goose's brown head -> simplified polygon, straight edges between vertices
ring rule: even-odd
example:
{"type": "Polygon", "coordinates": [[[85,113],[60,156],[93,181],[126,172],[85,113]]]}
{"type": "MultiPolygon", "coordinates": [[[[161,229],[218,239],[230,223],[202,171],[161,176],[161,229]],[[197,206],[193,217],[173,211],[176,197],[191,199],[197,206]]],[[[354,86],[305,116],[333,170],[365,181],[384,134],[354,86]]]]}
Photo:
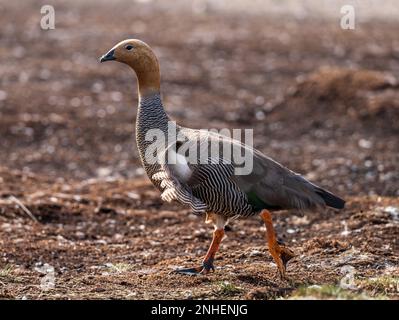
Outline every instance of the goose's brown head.
{"type": "Polygon", "coordinates": [[[160,88],[160,75],[158,59],[151,48],[145,42],[135,39],[129,39],[120,42],[100,58],[100,62],[112,61],[116,61],[124,63],[130,66],[135,72],[137,76],[139,84],[139,92],[141,96],[159,92],[160,88]]]}

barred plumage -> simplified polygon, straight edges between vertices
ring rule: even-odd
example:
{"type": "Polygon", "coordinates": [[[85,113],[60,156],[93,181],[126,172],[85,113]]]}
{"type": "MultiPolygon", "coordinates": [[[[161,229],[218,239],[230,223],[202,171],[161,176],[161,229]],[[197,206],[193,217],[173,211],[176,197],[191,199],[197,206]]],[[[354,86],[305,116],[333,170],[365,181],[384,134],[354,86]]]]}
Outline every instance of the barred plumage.
{"type": "Polygon", "coordinates": [[[215,223],[214,237],[210,248],[200,268],[180,270],[182,272],[208,272],[213,269],[213,260],[224,234],[224,227],[229,218],[246,217],[259,213],[265,223],[268,234],[269,250],[277,264],[281,277],[285,275],[285,263],[295,255],[290,250],[278,244],[272,224],[269,209],[286,209],[295,208],[301,210],[306,210],[329,206],[335,208],[343,208],[345,202],[331,193],[315,185],[249,146],[242,144],[238,141],[213,133],[181,127],[171,122],[163,107],[160,94],[160,81],[159,64],[155,55],[149,46],[137,39],[129,39],[119,43],[101,58],[101,62],[115,60],[128,64],[136,71],[139,87],[139,105],[136,123],[136,139],[143,167],[154,185],[162,192],[161,197],[166,201],[176,200],[191,207],[192,211],[198,214],[207,213],[207,220],[215,223]],[[237,174],[236,170],[239,166],[232,157],[224,154],[217,148],[216,155],[209,146],[213,144],[217,146],[227,146],[227,150],[244,151],[250,155],[252,170],[244,175],[237,174]],[[185,152],[191,148],[198,151],[194,158],[185,152]],[[169,162],[169,155],[176,157],[176,162],[169,162]],[[169,134],[171,129],[176,132],[173,136],[169,134]],[[206,160],[203,164],[204,153],[206,160]]]}
{"type": "Polygon", "coordinates": [[[169,201],[176,200],[191,207],[194,213],[214,212],[227,218],[239,216],[246,217],[259,213],[260,209],[269,208],[284,209],[295,208],[301,210],[312,210],[326,205],[325,199],[328,192],[312,184],[302,177],[255,150],[236,141],[223,136],[205,131],[186,128],[175,125],[166,114],[159,93],[152,96],[141,99],[136,124],[136,136],[142,162],[147,174],[156,187],[164,192],[163,199],[169,201]],[[222,164],[222,154],[216,159],[209,159],[209,164],[188,164],[193,173],[188,182],[179,181],[172,165],[167,163],[167,153],[171,151],[178,153],[175,141],[168,141],[169,145],[164,147],[164,141],[159,141],[157,163],[148,163],[145,156],[147,148],[155,142],[145,138],[150,129],[158,129],[163,132],[164,136],[168,136],[168,126],[175,126],[176,133],[190,143],[201,145],[208,139],[226,142],[235,147],[248,149],[253,152],[254,170],[249,176],[238,176],[234,174],[234,163],[228,164],[222,164]],[[258,205],[254,205],[248,195],[255,195],[258,205]],[[164,179],[160,179],[163,173],[164,179]]]}
{"type": "MultiPolygon", "coordinates": [[[[163,192],[163,199],[171,201],[176,200],[184,204],[189,204],[194,213],[198,214],[208,212],[212,212],[223,215],[227,217],[239,216],[246,217],[258,212],[249,204],[246,196],[230,178],[233,174],[234,169],[233,165],[220,164],[205,164],[191,165],[195,172],[195,179],[202,182],[190,185],[181,183],[173,175],[173,171],[164,159],[167,149],[162,150],[162,144],[159,149],[163,154],[158,154],[159,160],[156,164],[149,164],[145,157],[146,150],[153,141],[146,140],[146,133],[150,130],[156,128],[162,130],[166,137],[168,132],[168,124],[173,125],[164,111],[159,94],[139,100],[140,101],[136,125],[136,132],[137,142],[142,163],[148,176],[155,186],[163,192]],[[175,187],[171,189],[171,183],[174,183],[175,187]],[[165,181],[163,185],[161,181],[165,181]]],[[[189,139],[201,139],[201,135],[204,135],[203,139],[208,138],[208,132],[203,132],[200,130],[195,130],[176,126],[177,133],[189,139]]]]}

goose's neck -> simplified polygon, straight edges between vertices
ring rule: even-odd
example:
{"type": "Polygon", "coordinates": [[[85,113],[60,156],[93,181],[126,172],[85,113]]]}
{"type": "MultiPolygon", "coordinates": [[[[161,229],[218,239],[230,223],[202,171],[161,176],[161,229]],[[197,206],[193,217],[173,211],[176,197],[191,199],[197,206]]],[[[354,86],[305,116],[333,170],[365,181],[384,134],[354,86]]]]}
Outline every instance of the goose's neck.
{"type": "Polygon", "coordinates": [[[161,97],[159,93],[155,93],[146,97],[140,96],[139,97],[138,109],[136,122],[137,128],[149,130],[150,129],[161,129],[162,131],[167,130],[167,124],[170,119],[169,118],[164,109],[162,102],[161,97]]]}
{"type": "Polygon", "coordinates": [[[160,70],[158,61],[154,54],[148,59],[144,59],[138,64],[131,67],[135,72],[137,78],[138,84],[138,91],[139,97],[149,97],[153,95],[159,95],[160,89],[160,70]]]}
{"type": "MultiPolygon", "coordinates": [[[[150,141],[146,141],[146,135],[149,130],[159,130],[166,134],[168,131],[168,121],[170,120],[164,109],[161,98],[160,94],[156,93],[145,97],[140,96],[139,99],[137,116],[136,121],[136,138],[138,145],[141,150],[145,147],[153,142],[149,136],[150,141]]],[[[155,135],[157,133],[154,131],[155,135]]]]}
{"type": "Polygon", "coordinates": [[[160,170],[159,164],[146,159],[146,154],[147,148],[154,144],[158,144],[160,148],[164,147],[164,141],[162,138],[167,136],[169,119],[163,107],[160,95],[159,93],[144,97],[139,97],[139,101],[136,122],[136,140],[142,164],[147,174],[151,180],[154,173],[160,170]]]}

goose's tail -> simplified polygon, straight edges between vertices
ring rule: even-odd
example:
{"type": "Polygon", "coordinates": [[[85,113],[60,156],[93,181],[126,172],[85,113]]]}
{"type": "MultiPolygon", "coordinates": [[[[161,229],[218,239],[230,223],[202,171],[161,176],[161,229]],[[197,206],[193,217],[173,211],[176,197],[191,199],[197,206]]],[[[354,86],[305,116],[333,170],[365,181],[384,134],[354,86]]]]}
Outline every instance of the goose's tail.
{"type": "Polygon", "coordinates": [[[338,209],[343,209],[345,205],[345,201],[342,199],[327,191],[326,190],[319,187],[317,187],[315,191],[324,201],[327,206],[330,207],[338,209]]]}

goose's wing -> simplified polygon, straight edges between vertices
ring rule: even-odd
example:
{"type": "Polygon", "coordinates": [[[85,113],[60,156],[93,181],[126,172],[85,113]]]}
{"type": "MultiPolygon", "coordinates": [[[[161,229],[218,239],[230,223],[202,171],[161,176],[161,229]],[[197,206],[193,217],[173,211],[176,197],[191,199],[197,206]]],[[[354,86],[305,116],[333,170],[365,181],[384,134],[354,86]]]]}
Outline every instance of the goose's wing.
{"type": "Polygon", "coordinates": [[[207,209],[205,202],[194,196],[196,189],[213,189],[213,191],[222,193],[221,189],[228,186],[230,193],[241,196],[245,195],[247,203],[251,205],[255,210],[268,209],[290,209],[309,210],[327,206],[340,209],[344,207],[345,201],[310,182],[300,175],[292,171],[254,149],[239,142],[214,133],[210,134],[199,131],[190,131],[189,142],[185,144],[186,149],[180,147],[179,143],[173,143],[163,152],[163,157],[174,153],[176,157],[175,163],[163,159],[162,170],[153,177],[162,180],[161,186],[164,190],[162,197],[167,201],[176,200],[190,205],[194,212],[203,212],[207,209]],[[237,163],[233,157],[228,159],[220,152],[213,153],[205,142],[211,141],[221,143],[218,149],[228,146],[233,153],[246,153],[245,161],[251,161],[251,170],[245,174],[240,174],[238,169],[243,166],[237,163]],[[187,157],[186,152],[193,145],[197,147],[198,153],[196,161],[187,157]]]}
{"type": "Polygon", "coordinates": [[[219,165],[204,165],[197,171],[205,173],[194,177],[201,176],[211,178],[220,175],[226,179],[227,176],[222,174],[227,170],[232,174],[228,175],[228,179],[234,182],[237,188],[246,195],[248,203],[256,210],[265,209],[288,209],[313,210],[322,207],[328,206],[334,208],[341,209],[345,206],[345,201],[326,190],[312,183],[299,174],[292,171],[250,146],[243,144],[239,141],[216,133],[203,133],[199,130],[200,141],[208,141],[219,142],[219,150],[230,150],[231,154],[226,156],[229,164],[223,165],[226,158],[225,154],[220,153],[210,159],[212,163],[219,163],[219,165]],[[244,163],[240,162],[244,159],[244,163]]]}
{"type": "Polygon", "coordinates": [[[234,175],[232,178],[247,196],[252,205],[260,209],[265,208],[297,209],[302,210],[310,210],[327,206],[340,209],[344,207],[345,201],[325,190],[310,182],[302,176],[292,171],[273,160],[267,157],[258,151],[253,150],[253,168],[250,174],[246,175],[234,175]]]}

